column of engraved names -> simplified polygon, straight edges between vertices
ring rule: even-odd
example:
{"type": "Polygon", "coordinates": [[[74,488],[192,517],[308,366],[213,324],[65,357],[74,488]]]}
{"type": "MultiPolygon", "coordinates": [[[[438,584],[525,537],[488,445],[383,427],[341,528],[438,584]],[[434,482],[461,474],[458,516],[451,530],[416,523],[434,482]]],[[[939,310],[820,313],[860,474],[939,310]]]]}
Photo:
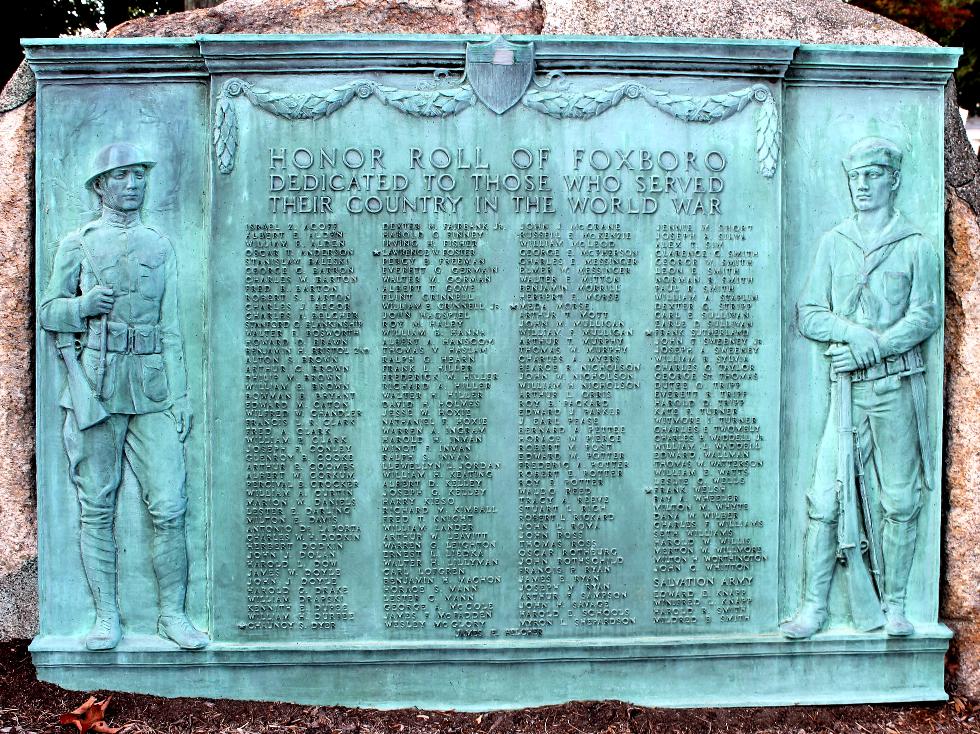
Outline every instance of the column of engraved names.
{"type": "Polygon", "coordinates": [[[429,539],[433,565],[447,582],[442,598],[437,598],[435,626],[452,628],[457,636],[479,637],[497,634],[489,625],[495,611],[491,593],[501,580],[493,519],[498,510],[487,490],[501,464],[485,454],[489,427],[485,404],[499,376],[488,365],[488,356],[496,343],[483,318],[488,309],[499,307],[489,299],[499,267],[488,260],[488,227],[486,223],[443,222],[438,238],[433,232],[432,257],[436,272],[429,280],[429,295],[435,306],[429,319],[438,345],[439,392],[436,396],[438,455],[444,474],[442,486],[430,486],[430,495],[444,500],[429,539]]]}
{"type": "Polygon", "coordinates": [[[331,630],[354,619],[339,561],[347,544],[360,538],[360,528],[352,521],[357,485],[350,434],[359,416],[350,382],[352,344],[361,331],[361,320],[352,308],[350,290],[357,279],[344,235],[335,224],[320,223],[294,226],[250,225],[246,241],[245,286],[246,502],[248,566],[248,628],[331,630]]]}
{"type": "MultiPolygon", "coordinates": [[[[610,316],[609,306],[619,300],[622,280],[636,263],[636,251],[619,248],[611,226],[589,226],[563,235],[560,224],[525,224],[520,236],[519,408],[518,498],[519,502],[520,626],[510,634],[536,635],[553,625],[596,627],[634,624],[626,588],[609,581],[623,558],[617,549],[600,541],[616,517],[610,506],[609,485],[620,482],[627,464],[621,445],[627,427],[621,423],[615,397],[622,391],[637,388],[636,365],[626,360],[628,330],[623,322],[610,316]]],[[[630,233],[618,233],[626,241],[630,233]]]]}
{"type": "Polygon", "coordinates": [[[489,425],[483,404],[498,375],[487,368],[487,357],[495,343],[481,319],[488,307],[487,296],[497,269],[484,254],[485,225],[452,222],[433,225],[391,223],[384,226],[382,267],[383,463],[384,597],[385,625],[390,629],[444,629],[457,636],[482,636],[496,634],[490,623],[495,610],[490,591],[500,583],[496,539],[490,527],[497,509],[488,496],[488,486],[499,466],[483,453],[489,425]]]}
{"type": "Polygon", "coordinates": [[[289,442],[284,430],[288,417],[289,381],[281,371],[282,354],[290,348],[282,336],[291,330],[292,314],[284,289],[272,282],[276,276],[271,270],[286,268],[286,234],[274,225],[248,225],[245,237],[245,281],[244,292],[245,364],[244,368],[245,406],[245,531],[247,615],[239,624],[253,630],[270,629],[289,624],[292,617],[292,591],[286,570],[294,557],[294,540],[291,535],[290,502],[285,455],[289,442]]]}
{"type": "Polygon", "coordinates": [[[599,539],[618,540],[610,494],[624,494],[624,475],[629,466],[624,448],[631,428],[623,416],[622,405],[629,400],[629,392],[639,389],[639,364],[630,359],[629,341],[634,332],[619,315],[624,281],[639,263],[632,232],[617,223],[575,223],[569,238],[576,309],[567,309],[565,342],[572,350],[572,363],[564,402],[568,426],[568,455],[570,468],[565,478],[566,511],[572,532],[567,548],[562,548],[562,564],[571,568],[574,585],[566,594],[571,601],[567,619],[578,627],[607,628],[636,625],[628,584],[610,581],[624,561],[621,551],[599,539]]]}
{"type": "Polygon", "coordinates": [[[519,311],[518,349],[519,375],[518,427],[518,530],[520,593],[519,606],[519,626],[507,630],[507,635],[542,635],[545,628],[556,624],[563,606],[567,578],[559,569],[557,555],[561,540],[558,525],[559,486],[563,463],[561,440],[562,428],[559,424],[561,391],[564,374],[560,340],[561,312],[555,305],[563,302],[567,287],[562,269],[561,231],[551,231],[548,225],[527,226],[520,232],[520,299],[510,307],[519,311]]]}
{"type": "Polygon", "coordinates": [[[750,622],[754,580],[753,569],[768,560],[759,538],[765,521],[758,517],[759,509],[752,506],[750,475],[763,467],[760,402],[751,403],[749,397],[758,392],[760,376],[758,362],[761,342],[756,329],[760,285],[755,275],[760,247],[752,238],[753,225],[721,222],[702,234],[708,257],[706,297],[694,335],[706,354],[704,376],[712,377],[699,411],[705,418],[707,434],[702,470],[710,479],[707,486],[699,485],[695,494],[704,529],[711,535],[701,540],[703,568],[719,585],[714,613],[719,624],[750,622]]]}
{"type": "Polygon", "coordinates": [[[759,377],[755,363],[759,342],[753,330],[757,299],[752,271],[757,252],[751,249],[730,250],[734,233],[744,238],[751,225],[697,223],[662,223],[657,229],[654,282],[654,327],[649,334],[655,339],[654,380],[654,478],[651,486],[653,554],[653,623],[661,624],[703,625],[750,621],[752,567],[765,559],[745,529],[761,527],[744,495],[749,472],[760,465],[761,442],[757,416],[746,411],[746,397],[759,377]]]}

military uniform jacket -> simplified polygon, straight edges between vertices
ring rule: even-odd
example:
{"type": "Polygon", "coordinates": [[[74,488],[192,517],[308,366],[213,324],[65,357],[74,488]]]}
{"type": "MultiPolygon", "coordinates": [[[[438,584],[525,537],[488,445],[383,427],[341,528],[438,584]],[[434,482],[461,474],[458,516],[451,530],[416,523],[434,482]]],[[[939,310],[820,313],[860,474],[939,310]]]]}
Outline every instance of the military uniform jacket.
{"type": "Polygon", "coordinates": [[[847,342],[844,337],[847,327],[854,324],[868,328],[878,335],[882,358],[899,355],[913,348],[934,333],[941,323],[940,278],[938,255],[918,228],[897,212],[875,241],[865,243],[854,216],[849,218],[821,237],[815,260],[798,304],[799,328],[803,335],[814,340],[826,342],[847,342]]]}
{"type": "MultiPolygon", "coordinates": [[[[176,256],[169,239],[142,223],[138,217],[107,211],[103,216],[67,237],[59,244],[50,278],[39,308],[40,323],[44,329],[58,333],[59,345],[64,343],[62,335],[70,335],[81,344],[80,361],[89,380],[95,385],[100,355],[102,316],[83,318],[80,313],[80,296],[99,284],[111,288],[115,299],[110,313],[106,315],[106,361],[102,387],[102,403],[109,413],[142,414],[164,410],[186,394],[186,374],[178,312],[176,256]]],[[[61,397],[61,406],[72,408],[67,387],[61,397]]]]}

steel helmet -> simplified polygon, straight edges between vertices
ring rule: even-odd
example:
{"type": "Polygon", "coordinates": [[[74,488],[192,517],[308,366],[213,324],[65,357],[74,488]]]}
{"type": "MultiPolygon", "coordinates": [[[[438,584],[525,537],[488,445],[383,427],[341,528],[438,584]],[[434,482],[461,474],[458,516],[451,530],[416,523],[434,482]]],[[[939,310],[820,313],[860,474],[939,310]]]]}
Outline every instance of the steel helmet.
{"type": "Polygon", "coordinates": [[[92,172],[85,184],[87,188],[92,188],[95,179],[102,174],[117,168],[138,165],[142,165],[149,169],[153,167],[156,162],[148,158],[138,146],[129,143],[117,142],[103,147],[95,156],[92,167],[92,172]]]}

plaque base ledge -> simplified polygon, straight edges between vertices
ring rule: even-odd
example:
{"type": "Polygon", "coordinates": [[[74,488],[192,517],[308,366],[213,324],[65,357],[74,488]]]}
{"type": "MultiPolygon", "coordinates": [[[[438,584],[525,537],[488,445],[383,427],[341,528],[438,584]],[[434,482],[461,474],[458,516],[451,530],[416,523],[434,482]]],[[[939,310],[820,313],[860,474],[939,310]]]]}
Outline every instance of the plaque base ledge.
{"type": "Polygon", "coordinates": [[[82,651],[77,639],[39,637],[30,645],[39,679],[77,690],[116,690],[176,697],[186,696],[388,708],[411,707],[481,711],[554,704],[575,700],[617,699],[640,705],[671,707],[709,707],[840,704],[944,700],[944,658],[951,633],[940,624],[924,626],[913,637],[897,639],[878,634],[864,635],[825,633],[806,641],[790,641],[773,634],[699,638],[658,638],[575,642],[575,646],[512,644],[419,646],[386,642],[333,645],[294,643],[270,645],[215,643],[201,652],[183,652],[156,637],[129,637],[113,652],[82,651]],[[406,675],[406,665],[425,665],[417,675],[406,675]]]}

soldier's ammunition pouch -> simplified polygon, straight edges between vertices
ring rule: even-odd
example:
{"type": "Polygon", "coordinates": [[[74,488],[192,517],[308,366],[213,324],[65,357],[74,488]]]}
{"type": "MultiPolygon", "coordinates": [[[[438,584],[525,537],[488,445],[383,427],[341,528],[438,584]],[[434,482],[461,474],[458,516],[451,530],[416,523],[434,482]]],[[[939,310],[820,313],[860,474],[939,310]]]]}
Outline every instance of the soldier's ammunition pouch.
{"type": "MultiPolygon", "coordinates": [[[[106,352],[130,353],[138,355],[157,354],[162,352],[162,346],[159,329],[156,325],[138,325],[132,326],[123,322],[108,321],[107,325],[106,340],[106,352]]],[[[98,322],[93,320],[88,332],[84,346],[90,349],[101,350],[100,334],[96,326],[98,322]]]]}
{"type": "Polygon", "coordinates": [[[916,347],[904,353],[888,357],[880,362],[865,369],[854,371],[851,375],[852,382],[872,381],[892,376],[905,377],[924,372],[925,369],[919,349],[916,347]]]}

